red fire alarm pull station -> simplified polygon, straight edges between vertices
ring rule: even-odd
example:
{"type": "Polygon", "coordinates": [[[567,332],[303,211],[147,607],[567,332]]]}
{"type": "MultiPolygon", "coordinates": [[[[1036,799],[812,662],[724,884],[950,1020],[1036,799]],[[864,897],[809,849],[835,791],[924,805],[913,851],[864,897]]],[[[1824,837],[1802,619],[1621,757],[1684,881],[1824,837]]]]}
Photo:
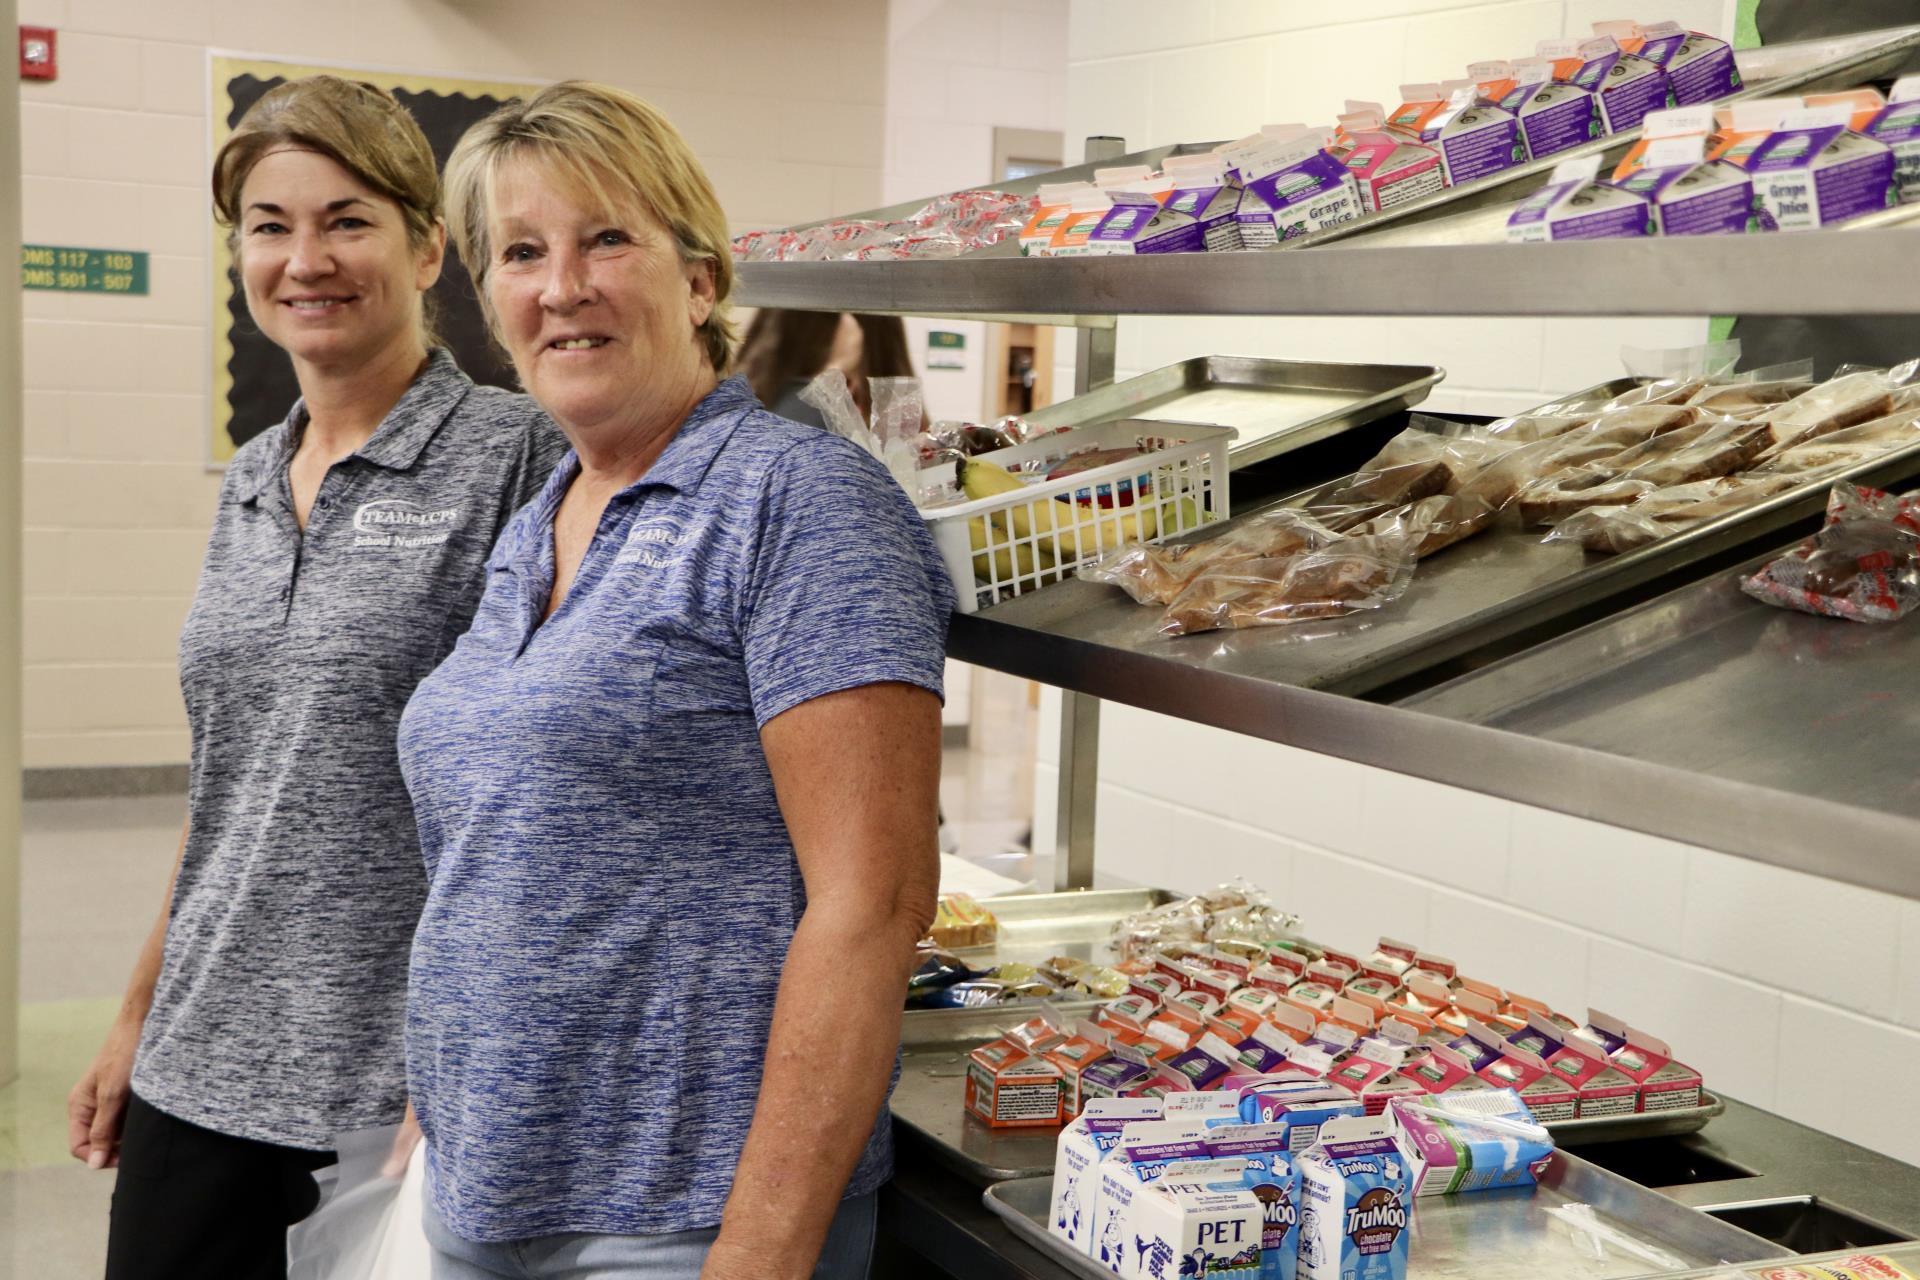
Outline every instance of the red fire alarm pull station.
{"type": "Polygon", "coordinates": [[[57,78],[56,31],[52,28],[21,25],[19,29],[20,75],[22,79],[52,80],[57,78]]]}

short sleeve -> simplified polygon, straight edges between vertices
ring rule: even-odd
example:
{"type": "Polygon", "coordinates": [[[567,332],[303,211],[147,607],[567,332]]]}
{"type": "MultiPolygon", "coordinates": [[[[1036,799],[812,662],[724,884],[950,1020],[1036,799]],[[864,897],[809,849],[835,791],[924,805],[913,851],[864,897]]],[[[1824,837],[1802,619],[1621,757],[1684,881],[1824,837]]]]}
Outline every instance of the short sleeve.
{"type": "Polygon", "coordinates": [[[942,562],[921,517],[895,481],[875,460],[843,439],[823,432],[809,436],[772,462],[763,485],[755,529],[746,546],[740,625],[753,710],[759,726],[808,699],[868,684],[901,681],[942,695],[946,629],[953,595],[942,562]]]}

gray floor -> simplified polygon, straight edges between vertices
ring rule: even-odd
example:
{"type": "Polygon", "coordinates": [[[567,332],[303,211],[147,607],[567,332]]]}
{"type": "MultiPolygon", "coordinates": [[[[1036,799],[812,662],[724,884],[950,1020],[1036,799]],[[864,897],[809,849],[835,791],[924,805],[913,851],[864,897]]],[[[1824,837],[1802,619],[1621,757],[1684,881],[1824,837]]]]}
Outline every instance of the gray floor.
{"type": "MultiPolygon", "coordinates": [[[[0,1090],[0,1280],[91,1280],[103,1272],[105,1224],[113,1176],[80,1168],[64,1151],[64,1095],[93,1053],[113,1014],[134,958],[157,914],[184,818],[183,796],[105,800],[37,800],[26,803],[23,820],[22,1078],[0,1090]]],[[[945,752],[941,791],[952,851],[1019,880],[1032,875],[1034,864],[1017,842],[1028,826],[1034,722],[1026,684],[982,672],[967,745],[945,752]]]]}

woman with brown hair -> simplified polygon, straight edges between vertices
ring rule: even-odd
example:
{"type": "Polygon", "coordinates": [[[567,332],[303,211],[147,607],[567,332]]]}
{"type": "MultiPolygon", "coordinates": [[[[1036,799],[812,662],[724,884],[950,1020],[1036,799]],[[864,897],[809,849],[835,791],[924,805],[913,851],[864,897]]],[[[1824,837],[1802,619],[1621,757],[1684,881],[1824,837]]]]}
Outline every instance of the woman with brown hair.
{"type": "Polygon", "coordinates": [[[474,615],[497,531],[542,484],[564,443],[528,397],[474,385],[434,341],[424,299],[440,273],[447,238],[435,159],[416,122],[384,91],[321,75],[274,87],[244,117],[215,160],[212,192],[254,323],[290,357],[302,395],[283,422],[245,444],[227,469],[197,592],[182,633],[179,669],[192,737],[188,816],[166,906],[143,950],[104,1048],[68,1097],[71,1152],[94,1168],[117,1167],[106,1268],[109,1280],[193,1276],[240,1280],[286,1274],[286,1227],[312,1211],[318,1195],[310,1171],[330,1163],[336,1134],[400,1121],[406,1100],[402,1038],[408,949],[427,892],[415,826],[395,750],[396,725],[413,688],[446,654],[474,615]]]}
{"type": "Polygon", "coordinates": [[[819,411],[801,399],[799,393],[817,374],[834,367],[843,372],[862,415],[871,415],[870,378],[914,375],[904,324],[897,316],[767,309],[756,312],[747,329],[738,357],[739,369],[763,405],[782,418],[824,427],[819,411]]]}

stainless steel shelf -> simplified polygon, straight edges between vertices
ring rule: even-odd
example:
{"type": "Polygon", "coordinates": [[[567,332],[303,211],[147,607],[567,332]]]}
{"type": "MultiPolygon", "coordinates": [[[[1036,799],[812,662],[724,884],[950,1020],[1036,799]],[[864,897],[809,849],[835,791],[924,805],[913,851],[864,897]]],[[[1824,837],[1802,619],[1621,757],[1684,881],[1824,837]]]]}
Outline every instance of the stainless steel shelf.
{"type": "Polygon", "coordinates": [[[1135,257],[1023,258],[986,253],[947,261],[781,263],[741,263],[739,298],[746,305],[889,313],[1000,316],[1221,315],[1628,316],[1908,314],[1916,307],[1899,274],[1920,257],[1920,228],[1899,227],[1844,232],[1531,244],[1373,246],[1363,237],[1316,249],[1135,257]]]}

